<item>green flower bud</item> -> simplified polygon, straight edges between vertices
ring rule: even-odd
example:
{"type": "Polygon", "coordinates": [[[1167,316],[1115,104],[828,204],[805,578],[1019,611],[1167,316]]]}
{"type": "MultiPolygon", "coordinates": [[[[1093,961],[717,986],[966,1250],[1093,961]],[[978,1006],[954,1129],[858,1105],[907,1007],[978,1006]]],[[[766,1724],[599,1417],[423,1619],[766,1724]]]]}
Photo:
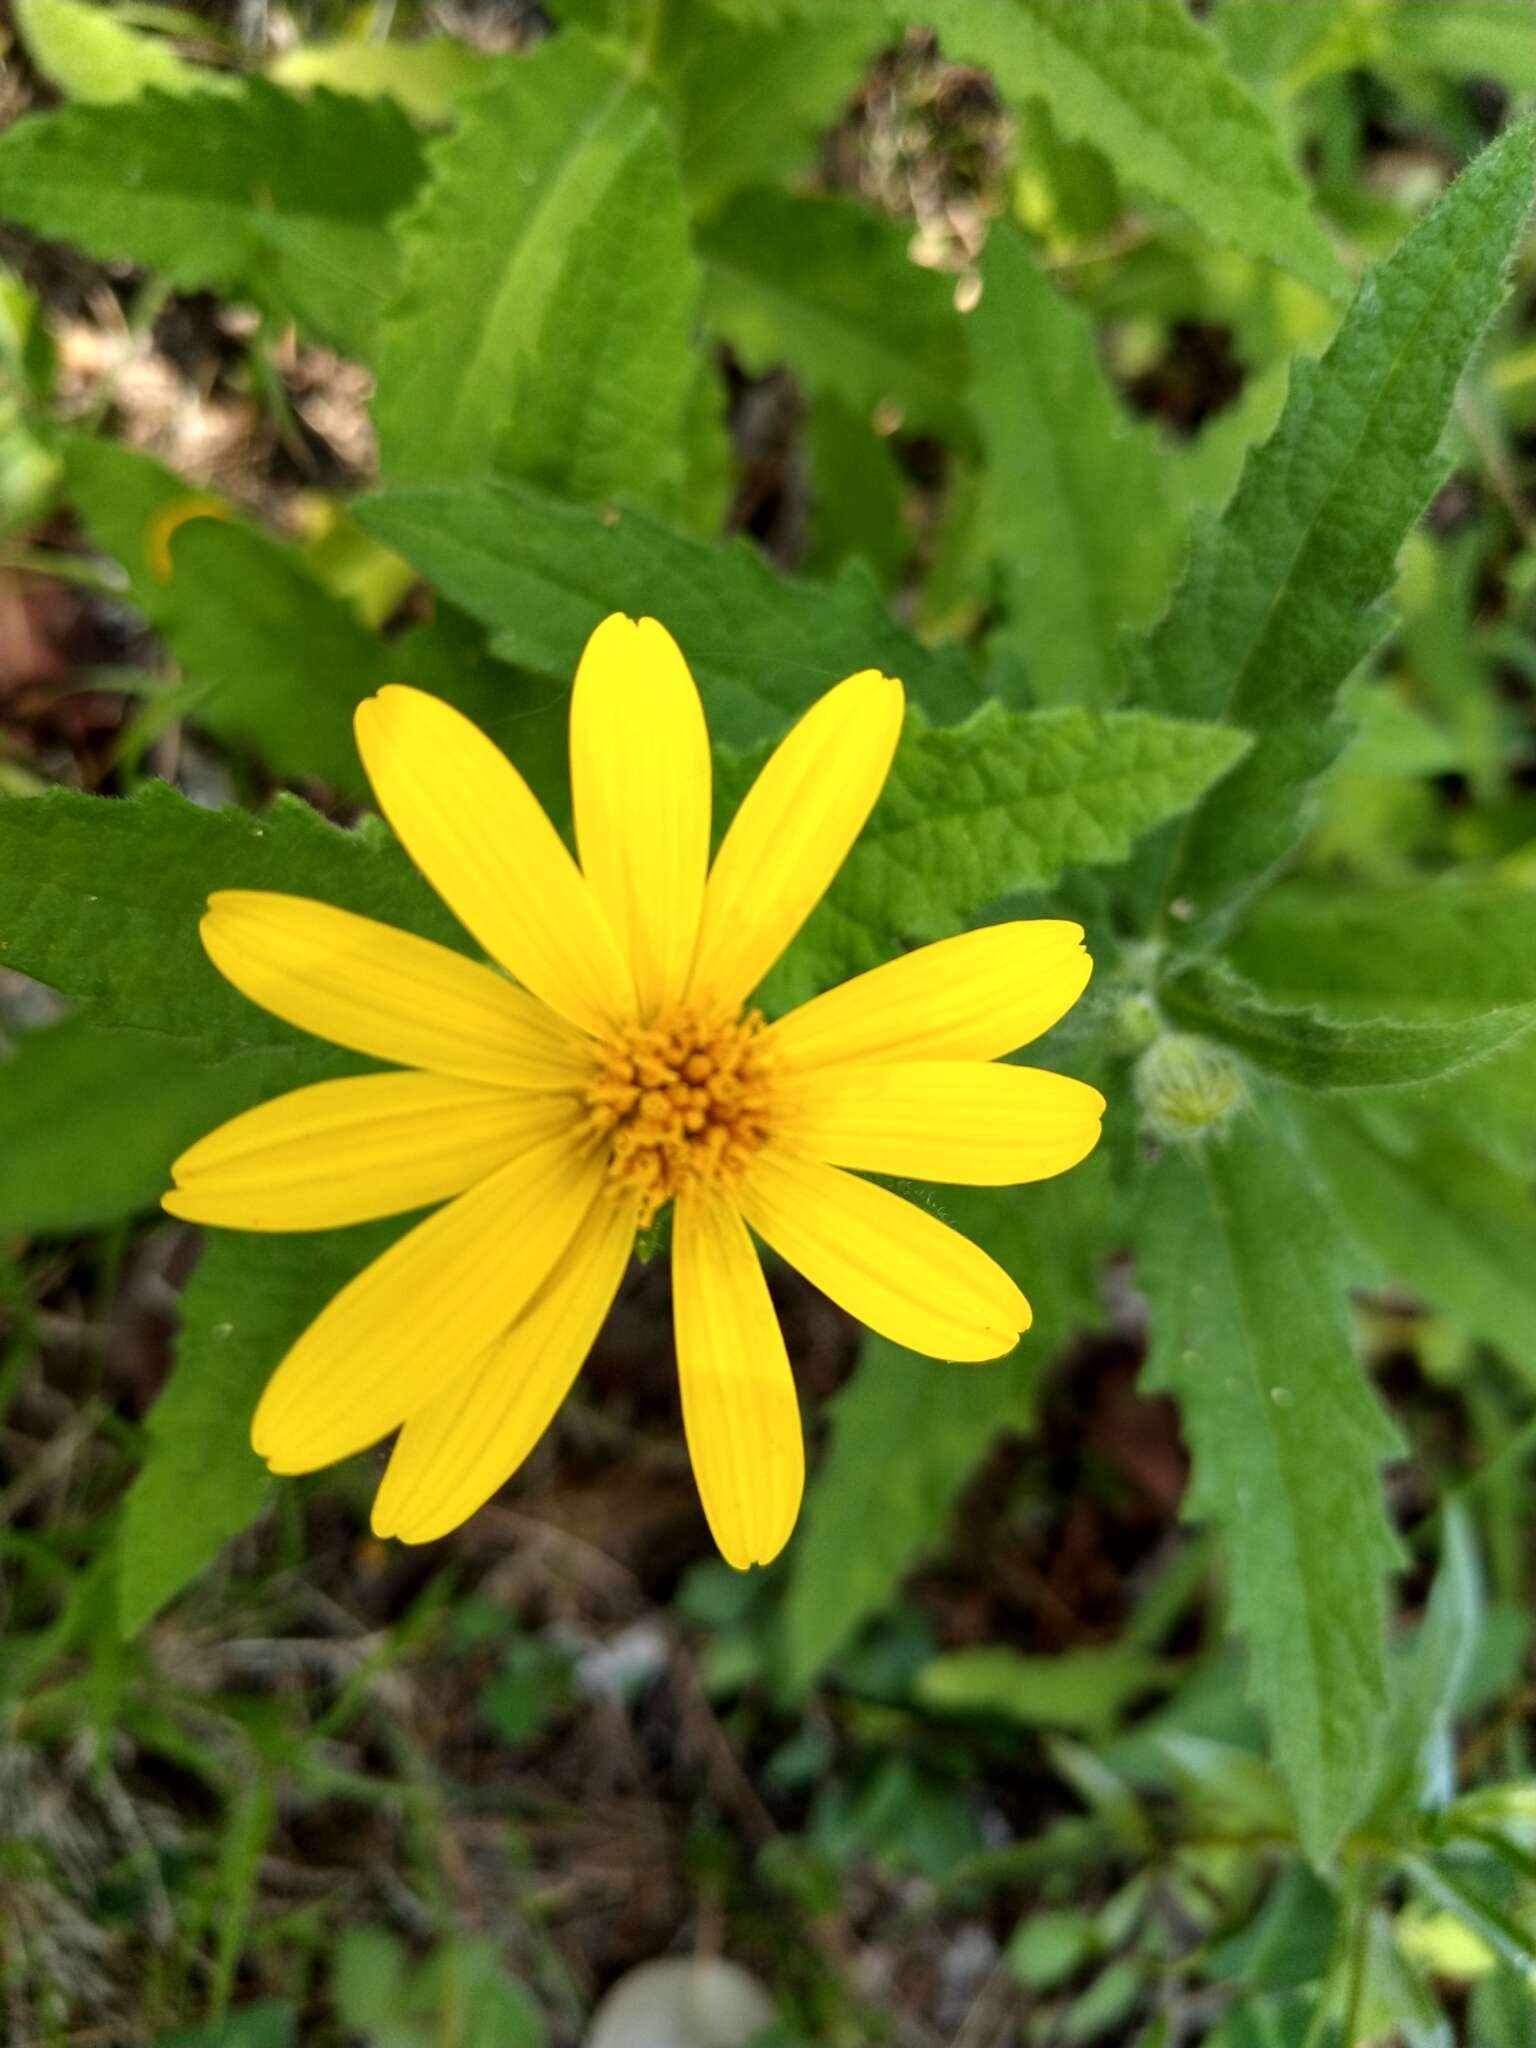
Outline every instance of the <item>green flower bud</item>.
{"type": "Polygon", "coordinates": [[[1178,1143],[1195,1141],[1223,1125],[1245,1100],[1245,1091],[1237,1061],[1219,1046],[1197,1037],[1172,1032],[1159,1037],[1142,1056],[1136,1071],[1136,1088],[1146,1128],[1163,1141],[1178,1143]]]}

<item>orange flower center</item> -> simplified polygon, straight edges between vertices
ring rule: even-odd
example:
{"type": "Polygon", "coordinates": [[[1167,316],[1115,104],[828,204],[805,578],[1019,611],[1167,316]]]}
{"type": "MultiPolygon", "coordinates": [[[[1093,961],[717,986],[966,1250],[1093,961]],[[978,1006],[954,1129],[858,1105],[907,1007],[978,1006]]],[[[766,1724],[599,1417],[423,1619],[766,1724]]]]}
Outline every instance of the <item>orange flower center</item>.
{"type": "Polygon", "coordinates": [[[724,1022],[678,1008],[648,1025],[628,1027],[619,1041],[608,1048],[586,1093],[590,1129],[609,1141],[611,1181],[640,1198],[642,1229],[666,1203],[689,1185],[724,1186],[734,1179],[763,1141],[767,1131],[769,1055],[761,1039],[763,1020],[756,1012],[724,1022]]]}

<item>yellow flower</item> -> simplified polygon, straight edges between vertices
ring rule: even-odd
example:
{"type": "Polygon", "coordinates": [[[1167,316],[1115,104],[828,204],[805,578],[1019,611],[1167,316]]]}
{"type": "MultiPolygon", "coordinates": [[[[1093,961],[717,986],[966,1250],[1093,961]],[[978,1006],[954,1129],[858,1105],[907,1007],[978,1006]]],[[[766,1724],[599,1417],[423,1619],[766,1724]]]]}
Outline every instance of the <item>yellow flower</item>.
{"type": "Polygon", "coordinates": [[[1012,922],[950,938],[873,969],[768,1025],[745,1005],[827,888],[882,790],[903,722],[902,685],[872,670],[848,678],[815,703],[769,758],[710,863],[711,769],[704,710],[680,650],[658,622],[613,615],[591,635],[573,687],[569,749],[579,866],[512,765],[484,734],[448,704],[409,688],[387,687],[357,710],[358,747],[381,809],[416,864],[495,966],[313,900],[238,890],[214,894],[200,930],[211,961],[249,999],[314,1034],[404,1069],[306,1086],[230,1121],[179,1158],[165,1208],[195,1222],[251,1230],[325,1229],[442,1203],[344,1288],[281,1360],[256,1409],[252,1443],[277,1473],[313,1471],[399,1430],[372,1514],[376,1533],[425,1542],[457,1526],[508,1479],[553,1418],[609,1310],[639,1229],[672,1201],[675,1336],[686,1434],[707,1518],[723,1556],[738,1568],[773,1559],[789,1537],[803,1489],[803,1442],[792,1373],[749,1228],[851,1314],[900,1344],[943,1359],[980,1360],[1008,1352],[1031,1321],[1027,1301],[999,1265],[933,1215],[856,1172],[988,1185],[1029,1181],[1067,1170],[1097,1142],[1103,1097],[1077,1080],[995,1061],[1049,1028],[1079,997],[1092,970],[1076,923],[1012,922]]]}

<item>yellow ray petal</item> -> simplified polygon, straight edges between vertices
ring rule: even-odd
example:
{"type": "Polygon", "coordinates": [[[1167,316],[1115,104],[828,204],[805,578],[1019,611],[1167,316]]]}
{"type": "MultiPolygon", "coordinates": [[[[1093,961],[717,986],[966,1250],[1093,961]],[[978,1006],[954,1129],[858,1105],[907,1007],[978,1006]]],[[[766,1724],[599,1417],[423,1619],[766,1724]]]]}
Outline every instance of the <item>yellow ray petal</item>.
{"type": "Polygon", "coordinates": [[[466,1520],[503,1485],[537,1443],[563,1401],[604,1320],[627,1265],[635,1234],[636,1206],[601,1197],[592,1206],[568,1248],[518,1322],[445,1392],[407,1419],[392,1452],[371,1516],[374,1533],[416,1543],[434,1540],[466,1520]]]}
{"type": "Polygon", "coordinates": [[[487,736],[451,706],[420,691],[392,684],[358,706],[355,718],[358,747],[380,808],[419,869],[485,950],[529,990],[581,1029],[600,1032],[634,1013],[632,981],[617,939],[599,903],[520,774],[487,736]]]}
{"type": "Polygon", "coordinates": [[[656,620],[614,614],[595,629],[580,660],[571,703],[570,764],[576,833],[583,871],[630,958],[642,1016],[651,1017],[680,1000],[693,962],[709,854],[711,783],[709,740],[698,692],[676,642],[656,620]]]}
{"type": "Polygon", "coordinates": [[[706,1190],[680,1196],[676,1206],[673,1246],[674,1319],[685,1428],[693,1468],[708,1522],[723,1557],[737,1570],[772,1561],[787,1541],[798,1513],[804,1482],[804,1449],[796,1392],[781,1332],[754,1247],[738,1215],[725,1200],[706,1190]]]}
{"type": "Polygon", "coordinates": [[[758,1154],[738,1190],[739,1207],[748,1222],[780,1255],[853,1316],[900,1345],[941,1359],[980,1360],[1007,1353],[1032,1320],[1028,1303],[1003,1269],[978,1247],[926,1211],[884,1189],[831,1166],[771,1149],[758,1154]]]}
{"type": "Polygon", "coordinates": [[[1011,1184],[1048,1178],[1077,1164],[1097,1143],[1106,1102],[1097,1090],[1075,1079],[1033,1068],[968,1061],[921,1061],[837,1065],[783,1080],[774,1098],[774,1141],[807,1156],[862,1171],[927,1180],[977,1185],[1011,1184]]]}
{"type": "Polygon", "coordinates": [[[458,1195],[538,1143],[575,1124],[582,1111],[573,1097],[515,1092],[428,1073],[391,1073],[334,1080],[293,1091],[230,1120],[184,1152],[171,1169],[177,1186],[162,1199],[166,1210],[187,1220],[234,1229],[292,1231],[332,1228],[403,1212],[458,1195]]]}
{"type": "Polygon", "coordinates": [[[219,972],[254,1003],[319,1037],[387,1061],[500,1086],[536,1089],[581,1086],[591,1071],[591,1046],[550,1010],[491,970],[437,944],[317,901],[276,893],[222,890],[213,894],[199,928],[204,947],[219,972]]]}
{"type": "Polygon", "coordinates": [[[787,1014],[771,1027],[769,1040],[785,1063],[809,1069],[839,1061],[993,1059],[1027,1044],[1060,1019],[1080,997],[1093,971],[1080,924],[1057,920],[1029,920],[990,926],[933,943],[845,982],[787,1014]]]}
{"type": "Polygon", "coordinates": [[[377,1440],[440,1393],[513,1324],[565,1249],[600,1188],[603,1170],[599,1157],[562,1135],[525,1154],[409,1231],[344,1288],[292,1346],[263,1393],[252,1428],[253,1447],[278,1472],[306,1471],[334,1462],[377,1440]]]}
{"type": "Polygon", "coordinates": [[[746,999],[788,945],[839,869],[883,787],[900,733],[904,701],[901,683],[872,670],[845,679],[820,699],[776,748],[743,800],[721,846],[709,876],[690,996],[699,1006],[733,1010],[746,999]]]}

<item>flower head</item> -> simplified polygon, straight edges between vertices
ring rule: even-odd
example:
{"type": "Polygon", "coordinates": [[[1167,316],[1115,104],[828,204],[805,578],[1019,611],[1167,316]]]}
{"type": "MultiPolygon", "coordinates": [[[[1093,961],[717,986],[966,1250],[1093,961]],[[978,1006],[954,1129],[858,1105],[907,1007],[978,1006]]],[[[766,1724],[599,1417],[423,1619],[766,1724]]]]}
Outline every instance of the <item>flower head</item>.
{"type": "Polygon", "coordinates": [[[213,895],[200,931],[213,964],[245,995],[293,1024],[398,1069],[307,1086],[234,1119],[181,1155],[164,1205],[178,1217],[245,1230],[326,1229],[441,1203],[343,1289],[281,1360],[256,1409],[252,1443],[276,1472],[312,1471],[399,1431],[374,1508],[374,1530],[415,1542],[445,1534],[489,1498],[528,1454],[563,1400],[613,1301],[638,1231],[670,1202],[676,1344],[686,1433],[705,1510],[721,1553],[738,1568],[773,1558],[789,1537],[803,1488],[803,1443],[793,1380],[752,1232],[852,1314],[902,1345],[945,1359],[987,1359],[1011,1350],[1031,1315],[1010,1276],[965,1237],[860,1172],[974,1184],[1026,1182],[1066,1170],[1093,1149],[1104,1102],[1072,1078],[996,1061],[1051,1026],[1079,997],[1092,970],[1075,923],[1004,923],[935,943],[855,978],[769,1024],[746,1005],[834,877],[881,790],[901,731],[901,684],[871,670],[844,680],[809,710],[768,759],[710,862],[711,770],[703,707],[679,649],[659,623],[614,615],[590,637],[570,705],[575,860],[513,766],[474,724],[433,696],[390,686],[358,708],[357,743],[381,809],[413,860],[493,965],[313,900],[237,890],[213,895]]]}

